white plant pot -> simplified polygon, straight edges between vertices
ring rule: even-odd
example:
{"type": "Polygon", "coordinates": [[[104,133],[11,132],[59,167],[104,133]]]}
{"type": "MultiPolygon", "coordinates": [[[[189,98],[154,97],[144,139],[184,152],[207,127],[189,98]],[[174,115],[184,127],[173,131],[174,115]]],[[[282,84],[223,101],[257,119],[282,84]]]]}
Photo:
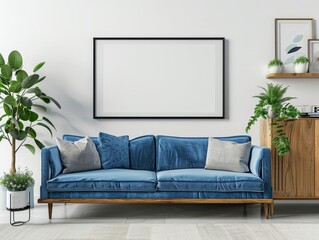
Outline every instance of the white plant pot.
{"type": "Polygon", "coordinates": [[[305,63],[301,64],[294,64],[295,73],[307,73],[308,71],[308,63],[305,63]]]}
{"type": "Polygon", "coordinates": [[[9,191],[8,189],[7,194],[7,209],[21,209],[26,207],[29,203],[29,192],[28,190],[22,191],[9,191]],[[10,199],[11,197],[11,201],[10,199]]]}
{"type": "Polygon", "coordinates": [[[281,73],[283,69],[283,66],[271,66],[273,67],[269,67],[268,70],[269,73],[281,73]]]}
{"type": "MultiPolygon", "coordinates": [[[[4,185],[0,185],[0,210],[6,210],[7,206],[7,189],[4,185]]],[[[29,191],[30,193],[30,203],[29,203],[31,208],[34,208],[34,186],[30,186],[27,190],[29,195],[29,191]]]]}

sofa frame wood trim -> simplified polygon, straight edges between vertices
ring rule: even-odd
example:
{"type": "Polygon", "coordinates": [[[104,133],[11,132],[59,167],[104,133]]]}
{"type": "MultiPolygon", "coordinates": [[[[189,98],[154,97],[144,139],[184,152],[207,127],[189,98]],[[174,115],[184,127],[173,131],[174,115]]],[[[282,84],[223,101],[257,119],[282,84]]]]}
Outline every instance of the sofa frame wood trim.
{"type": "Polygon", "coordinates": [[[48,203],[48,209],[49,219],[52,219],[52,215],[53,203],[77,203],[98,204],[263,204],[266,218],[267,219],[269,218],[269,214],[273,217],[274,205],[274,199],[38,199],[38,203],[48,203]]]}

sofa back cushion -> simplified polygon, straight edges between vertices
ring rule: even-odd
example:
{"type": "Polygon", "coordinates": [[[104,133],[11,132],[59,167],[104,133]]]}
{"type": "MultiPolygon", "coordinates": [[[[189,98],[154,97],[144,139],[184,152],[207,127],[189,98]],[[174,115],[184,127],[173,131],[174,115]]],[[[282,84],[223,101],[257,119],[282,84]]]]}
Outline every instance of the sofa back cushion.
{"type": "MultiPolygon", "coordinates": [[[[155,136],[151,135],[147,135],[145,136],[141,136],[133,139],[129,141],[129,150],[130,168],[138,170],[147,170],[154,171],[155,169],[155,136]]],[[[63,139],[67,141],[76,141],[84,137],[83,136],[69,135],[65,134],[64,136],[63,134],[63,139]]],[[[96,145],[98,147],[99,143],[98,137],[91,137],[91,138],[96,145]]]]}
{"type": "Polygon", "coordinates": [[[131,169],[155,171],[155,136],[151,135],[145,135],[147,136],[143,136],[132,139],[129,143],[129,151],[130,165],[131,169]]]}
{"type": "Polygon", "coordinates": [[[129,153],[129,138],[127,135],[118,137],[106,133],[100,132],[99,135],[99,144],[97,147],[97,149],[99,153],[102,165],[102,168],[106,169],[119,168],[123,168],[128,169],[130,168],[129,153]]]}
{"type": "MultiPolygon", "coordinates": [[[[206,160],[208,144],[208,137],[184,137],[162,136],[156,136],[156,171],[171,170],[175,169],[198,168],[204,168],[206,160]]],[[[251,136],[241,135],[240,136],[222,137],[215,137],[216,139],[224,141],[231,141],[239,143],[245,143],[251,141],[251,136]]]]}

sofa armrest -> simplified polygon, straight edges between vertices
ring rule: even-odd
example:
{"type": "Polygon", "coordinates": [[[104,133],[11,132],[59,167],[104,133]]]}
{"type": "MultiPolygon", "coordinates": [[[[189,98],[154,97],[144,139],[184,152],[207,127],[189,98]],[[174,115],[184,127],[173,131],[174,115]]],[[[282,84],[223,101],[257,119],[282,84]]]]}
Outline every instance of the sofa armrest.
{"type": "Polygon", "coordinates": [[[62,171],[62,165],[59,152],[57,145],[53,146],[42,148],[41,153],[41,179],[40,198],[43,199],[48,198],[47,185],[47,181],[55,177],[61,173],[62,171]]]}
{"type": "Polygon", "coordinates": [[[250,169],[253,174],[261,178],[262,178],[265,183],[264,196],[264,198],[272,198],[271,181],[271,168],[270,153],[270,149],[268,148],[263,147],[259,146],[253,146],[252,149],[251,154],[250,165],[250,169]]]}

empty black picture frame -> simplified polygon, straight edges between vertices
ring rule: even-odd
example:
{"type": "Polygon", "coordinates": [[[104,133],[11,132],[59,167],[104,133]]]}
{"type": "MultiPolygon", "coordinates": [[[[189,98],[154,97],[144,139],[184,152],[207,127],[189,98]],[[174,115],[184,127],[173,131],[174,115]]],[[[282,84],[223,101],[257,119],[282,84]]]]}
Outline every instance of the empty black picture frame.
{"type": "Polygon", "coordinates": [[[94,37],[93,42],[93,119],[120,118],[202,118],[223,119],[225,115],[225,38],[221,37],[102,37],[94,37]],[[176,68],[177,72],[172,72],[166,76],[176,75],[178,78],[180,74],[188,81],[183,85],[183,78],[179,79],[167,80],[162,76],[154,82],[152,77],[143,76],[145,80],[140,80],[139,76],[144,73],[145,69],[150,69],[149,74],[155,69],[154,77],[166,71],[165,67],[171,71],[176,68]],[[153,92],[156,85],[162,87],[163,81],[171,87],[165,87],[170,91],[153,92]],[[140,61],[146,66],[138,70],[130,65],[140,61]],[[132,69],[136,69],[135,76],[126,78],[122,76],[125,71],[132,73],[132,69]],[[138,97],[134,100],[141,98],[147,93],[150,97],[145,98],[143,102],[140,100],[135,103],[131,93],[138,97]],[[143,83],[142,87],[136,87],[129,89],[137,78],[137,84],[143,83]],[[188,77],[192,72],[195,65],[198,71],[193,78],[188,77]],[[170,98],[164,107],[161,103],[161,98],[166,99],[169,94],[170,98]],[[214,74],[213,84],[205,75],[214,74]],[[204,76],[204,80],[198,79],[197,75],[204,76]],[[197,91],[195,98],[190,90],[197,91]],[[173,59],[171,65],[165,60],[173,59]],[[175,90],[178,96],[173,100],[175,90]],[[176,59],[187,63],[181,64],[176,59]],[[180,65],[172,67],[176,62],[180,65]],[[143,108],[144,102],[148,107],[143,108]],[[160,63],[164,63],[164,70],[160,63]],[[198,110],[202,106],[204,111],[198,110]],[[188,99],[187,92],[191,93],[188,99]],[[154,66],[148,64],[155,62],[154,66]],[[197,102],[192,101],[192,96],[197,102]],[[131,109],[128,104],[133,104],[131,109]],[[120,87],[114,87],[117,83],[120,87]],[[218,109],[211,111],[206,109],[218,109]],[[183,69],[190,74],[184,73],[183,69]],[[198,82],[202,87],[197,86],[198,82]],[[161,62],[158,58],[163,58],[161,62]],[[149,84],[144,84],[149,80],[149,84]],[[193,110],[188,111],[188,107],[193,110]],[[203,88],[203,94],[200,93],[203,88]],[[151,92],[148,87],[152,88],[151,92]]]}

